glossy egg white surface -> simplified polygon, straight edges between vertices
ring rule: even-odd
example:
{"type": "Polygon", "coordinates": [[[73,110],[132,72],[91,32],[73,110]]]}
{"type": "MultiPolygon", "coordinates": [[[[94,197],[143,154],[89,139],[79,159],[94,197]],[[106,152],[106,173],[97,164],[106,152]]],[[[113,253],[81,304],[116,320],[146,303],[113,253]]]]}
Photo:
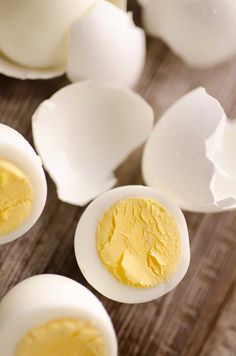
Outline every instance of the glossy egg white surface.
{"type": "Polygon", "coordinates": [[[117,356],[117,343],[115,333],[110,319],[106,311],[100,302],[88,289],[76,282],[63,276],[46,274],[31,277],[21,282],[10,290],[2,300],[0,304],[0,335],[1,355],[8,356],[15,356],[15,350],[18,343],[29,331],[52,320],[71,317],[93,322],[94,326],[99,330],[104,339],[108,356],[117,356]]]}
{"type": "Polygon", "coordinates": [[[158,298],[169,292],[178,285],[186,273],[189,265],[190,259],[189,237],[186,222],[184,216],[178,206],[169,199],[157,191],[151,188],[142,186],[125,186],[108,191],[92,202],[85,211],[78,224],[75,235],[75,254],[80,270],[86,279],[95,289],[108,298],[123,303],[141,303],[150,301],[158,298]],[[102,215],[115,203],[123,199],[132,197],[152,198],[162,205],[174,218],[178,226],[180,234],[182,251],[180,261],[175,274],[168,280],[152,288],[147,288],[143,289],[130,287],[121,283],[113,277],[111,273],[105,268],[101,261],[97,252],[96,241],[96,233],[97,225],[102,215]]]}
{"type": "Polygon", "coordinates": [[[14,231],[4,236],[0,236],[0,245],[14,240],[25,234],[36,222],[40,216],[45,205],[47,193],[47,186],[44,172],[42,166],[42,162],[31,146],[20,133],[6,125],[0,124],[0,158],[8,161],[16,165],[29,179],[32,185],[34,196],[32,206],[32,210],[26,221],[14,231]]]}

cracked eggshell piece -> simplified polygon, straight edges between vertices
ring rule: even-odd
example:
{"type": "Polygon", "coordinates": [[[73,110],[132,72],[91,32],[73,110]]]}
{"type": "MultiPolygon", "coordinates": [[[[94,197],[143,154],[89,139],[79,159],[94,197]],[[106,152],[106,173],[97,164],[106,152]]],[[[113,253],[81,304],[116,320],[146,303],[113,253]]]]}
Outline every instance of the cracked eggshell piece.
{"type": "Polygon", "coordinates": [[[108,298],[123,303],[142,303],[157,299],[172,290],[178,285],[185,275],[188,269],[190,258],[189,237],[186,222],[184,216],[181,211],[175,203],[157,191],[151,188],[142,186],[124,186],[109,191],[100,196],[90,204],[83,214],[77,226],[75,237],[75,251],[77,262],[81,271],[86,279],[95,289],[108,298]],[[181,255],[179,264],[175,273],[169,280],[151,288],[137,288],[131,287],[119,282],[104,266],[101,261],[97,252],[96,243],[96,233],[97,225],[101,217],[112,205],[121,200],[136,197],[150,198],[155,200],[163,206],[173,217],[178,225],[181,241],[181,255]]]}
{"type": "Polygon", "coordinates": [[[200,67],[207,67],[216,65],[229,59],[236,54],[236,5],[235,1],[229,0],[198,0],[194,1],[186,0],[138,0],[143,8],[143,16],[144,26],[149,34],[162,38],[172,49],[178,55],[191,66],[200,67]]]}
{"type": "Polygon", "coordinates": [[[176,201],[182,209],[197,212],[216,212],[236,208],[236,190],[235,167],[233,156],[236,148],[235,143],[236,130],[231,130],[232,125],[227,119],[223,109],[217,100],[206,93],[203,88],[198,88],[187,94],[168,109],[157,123],[144,149],[142,164],[142,168],[144,179],[147,185],[157,189],[176,201]]]}
{"type": "Polygon", "coordinates": [[[0,304],[0,341],[2,354],[6,356],[14,356],[16,347],[21,339],[25,336],[26,333],[35,328],[52,320],[56,320],[64,318],[72,318],[92,322],[102,335],[107,349],[107,355],[112,356],[117,356],[117,342],[115,333],[109,316],[100,301],[86,288],[80,284],[68,278],[59,275],[45,274],[31,277],[21,282],[10,290],[2,300],[0,304]]]}
{"type": "Polygon", "coordinates": [[[33,2],[30,0],[15,0],[13,3],[6,0],[0,0],[0,73],[21,79],[46,79],[58,76],[65,72],[68,52],[69,32],[71,24],[80,17],[93,5],[100,0],[52,0],[49,2],[46,0],[36,0],[33,2]]]}
{"type": "Polygon", "coordinates": [[[146,52],[145,35],[143,30],[135,26],[131,14],[125,12],[106,1],[102,1],[95,5],[86,15],[82,17],[72,26],[67,71],[68,76],[71,81],[78,81],[84,79],[88,79],[101,84],[112,84],[128,87],[134,87],[136,84],[144,68],[146,52]]]}
{"type": "Polygon", "coordinates": [[[43,102],[33,116],[32,124],[34,142],[38,152],[42,158],[44,166],[56,184],[59,199],[72,204],[83,206],[97,196],[115,185],[116,179],[113,173],[116,168],[127,158],[129,154],[141,145],[147,138],[152,130],[154,117],[152,108],[137,94],[129,90],[120,88],[95,85],[89,82],[81,82],[69,85],[60,90],[49,99],[43,102]]]}
{"type": "Polygon", "coordinates": [[[33,198],[32,209],[28,217],[25,222],[13,231],[6,235],[0,236],[0,245],[7,243],[19,238],[29,230],[36,222],[40,216],[44,208],[47,194],[47,185],[41,161],[29,143],[25,140],[23,136],[15,130],[5,125],[0,124],[0,158],[10,162],[20,169],[27,177],[32,184],[33,192],[33,198]]]}

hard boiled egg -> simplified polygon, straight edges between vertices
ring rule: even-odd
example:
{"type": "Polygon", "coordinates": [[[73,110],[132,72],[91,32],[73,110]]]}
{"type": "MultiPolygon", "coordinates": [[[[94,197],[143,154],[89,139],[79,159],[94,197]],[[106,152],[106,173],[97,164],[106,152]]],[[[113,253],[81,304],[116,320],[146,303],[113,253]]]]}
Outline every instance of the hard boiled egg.
{"type": "Polygon", "coordinates": [[[33,116],[32,122],[34,143],[43,161],[44,166],[56,184],[59,199],[72,204],[83,206],[97,196],[115,185],[116,179],[113,172],[127,157],[134,150],[144,142],[151,132],[154,118],[152,109],[140,96],[130,90],[108,86],[101,86],[86,82],[82,82],[69,85],[60,90],[49,99],[43,102],[33,116]]]}
{"type": "Polygon", "coordinates": [[[190,257],[188,231],[184,217],[177,205],[156,190],[142,186],[124,186],[105,193],[92,202],[85,211],[78,224],[75,236],[75,252],[78,264],[85,278],[95,289],[105,296],[113,300],[126,303],[140,303],[150,301],[160,297],[176,287],[185,275],[189,265],[190,257]]]}
{"type": "Polygon", "coordinates": [[[87,289],[78,283],[68,278],[56,275],[39,275],[27,279],[15,286],[2,300],[0,304],[0,336],[1,354],[5,356],[50,356],[55,355],[66,356],[70,354],[96,356],[117,356],[117,345],[116,338],[112,324],[108,315],[104,308],[97,298],[87,289]]]}
{"type": "Polygon", "coordinates": [[[234,122],[227,119],[223,109],[217,100],[206,93],[203,88],[198,88],[189,93],[171,106],[157,123],[144,149],[142,167],[145,183],[149,186],[160,190],[185,210],[200,212],[216,212],[236,208],[236,174],[234,157],[236,148],[235,143],[236,127],[234,122]]]}
{"type": "Polygon", "coordinates": [[[68,68],[67,72],[70,80],[75,81],[89,79],[95,82],[101,83],[121,85],[128,87],[134,87],[140,77],[144,67],[146,54],[145,37],[144,31],[134,25],[131,13],[126,13],[115,6],[103,0],[97,4],[89,11],[87,15],[80,18],[72,27],[69,51],[68,68]]]}
{"type": "Polygon", "coordinates": [[[185,61],[192,66],[201,67],[209,67],[220,63],[230,58],[236,54],[236,5],[235,1],[229,0],[197,0],[193,1],[183,0],[138,0],[143,8],[143,19],[145,27],[150,34],[161,38],[185,61]]]}
{"type": "Polygon", "coordinates": [[[42,164],[40,159],[27,141],[15,130],[5,125],[0,124],[0,245],[14,240],[20,237],[32,227],[38,219],[41,214],[45,204],[47,191],[45,176],[42,168],[42,164]]]}

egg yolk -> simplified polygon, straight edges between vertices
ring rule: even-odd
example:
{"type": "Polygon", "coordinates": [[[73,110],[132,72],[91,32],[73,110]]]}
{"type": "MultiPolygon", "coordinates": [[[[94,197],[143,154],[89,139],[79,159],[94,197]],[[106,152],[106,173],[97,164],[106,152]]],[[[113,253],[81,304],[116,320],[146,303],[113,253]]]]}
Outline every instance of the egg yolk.
{"type": "Polygon", "coordinates": [[[30,181],[21,170],[11,163],[0,158],[0,237],[10,233],[16,229],[25,222],[31,212],[32,208],[33,194],[33,189],[30,181]]]}
{"type": "Polygon", "coordinates": [[[162,282],[167,281],[176,271],[180,260],[181,252],[181,240],[177,224],[173,217],[156,201],[152,199],[140,198],[130,198],[121,201],[113,205],[101,218],[98,224],[96,234],[97,246],[97,250],[101,260],[104,265],[111,274],[122,283],[133,287],[142,288],[154,287],[162,282]]]}
{"type": "Polygon", "coordinates": [[[105,344],[101,334],[93,324],[87,321],[73,319],[67,318],[69,319],[64,319],[51,321],[28,332],[19,343],[16,350],[15,356],[103,356],[107,355],[105,344]]]}

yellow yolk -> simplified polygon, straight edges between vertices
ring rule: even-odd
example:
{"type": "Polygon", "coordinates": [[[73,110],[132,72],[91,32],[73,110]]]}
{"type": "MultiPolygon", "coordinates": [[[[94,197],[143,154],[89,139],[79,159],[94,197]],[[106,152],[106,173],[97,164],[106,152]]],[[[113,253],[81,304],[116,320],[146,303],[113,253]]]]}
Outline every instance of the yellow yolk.
{"type": "Polygon", "coordinates": [[[16,350],[15,356],[103,356],[107,355],[104,341],[100,333],[92,323],[85,321],[67,318],[69,319],[64,319],[51,321],[41,326],[30,331],[20,342],[16,350]]]}
{"type": "Polygon", "coordinates": [[[122,283],[133,287],[144,288],[152,287],[168,280],[176,271],[180,260],[181,250],[181,240],[177,224],[173,217],[159,204],[155,200],[143,198],[130,198],[119,202],[113,205],[101,218],[98,224],[96,233],[97,245],[97,250],[101,260],[105,266],[112,274],[116,278],[122,283]]]}
{"type": "Polygon", "coordinates": [[[8,234],[16,229],[25,222],[29,215],[32,209],[33,193],[33,189],[31,183],[24,173],[14,165],[4,160],[0,159],[0,237],[8,234]]]}

